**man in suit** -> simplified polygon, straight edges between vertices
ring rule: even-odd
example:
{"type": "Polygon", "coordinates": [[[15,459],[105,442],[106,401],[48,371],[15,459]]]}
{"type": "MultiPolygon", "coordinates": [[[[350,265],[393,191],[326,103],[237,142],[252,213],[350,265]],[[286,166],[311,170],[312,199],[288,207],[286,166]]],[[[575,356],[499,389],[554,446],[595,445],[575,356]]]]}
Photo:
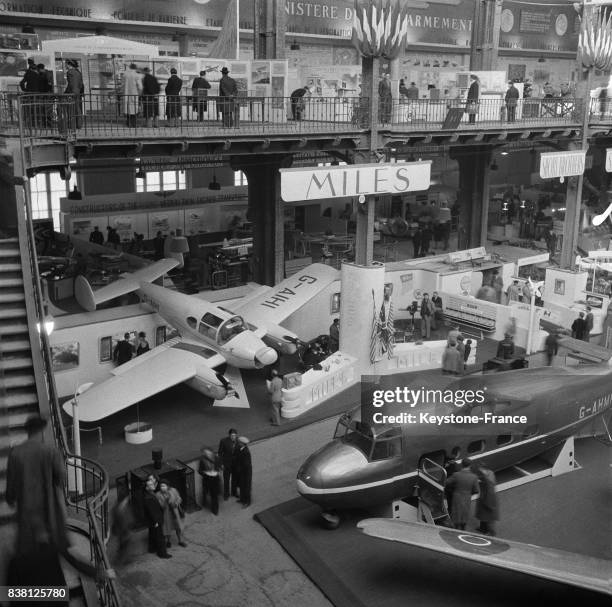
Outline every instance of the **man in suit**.
{"type": "Polygon", "coordinates": [[[178,126],[179,119],[182,117],[182,111],[180,93],[182,86],[182,80],[178,77],[176,68],[171,68],[170,71],[171,75],[165,87],[166,99],[166,115],[170,126],[178,126]]]}
{"type": "Polygon", "coordinates": [[[227,67],[223,67],[221,71],[222,77],[219,82],[219,97],[223,98],[220,102],[220,110],[222,114],[223,124],[224,127],[232,127],[237,125],[234,120],[234,116],[236,108],[235,103],[235,98],[238,93],[237,85],[234,79],[229,76],[229,71],[227,67]]]}
{"type": "Polygon", "coordinates": [[[518,103],[519,95],[519,91],[514,85],[513,80],[508,82],[509,87],[505,95],[505,100],[507,112],[507,118],[508,122],[515,122],[516,116],[516,108],[518,103]]]}
{"type": "Polygon", "coordinates": [[[192,90],[193,110],[197,113],[199,122],[203,122],[203,115],[207,110],[207,103],[208,89],[212,88],[206,77],[206,71],[200,71],[199,77],[195,78],[192,85],[192,90]]]}
{"type": "Polygon", "coordinates": [[[480,88],[479,78],[473,74],[469,76],[472,81],[468,90],[467,97],[467,101],[466,110],[469,116],[469,124],[475,124],[475,120],[478,107],[480,88]]]}
{"type": "Polygon", "coordinates": [[[82,74],[78,68],[78,64],[76,60],[69,59],[65,62],[68,68],[66,75],[67,86],[63,93],[74,96],[74,111],[76,128],[81,128],[83,119],[83,110],[82,101],[85,91],[82,74]]]}
{"type": "Polygon", "coordinates": [[[301,120],[302,116],[305,106],[305,97],[310,96],[311,91],[309,86],[304,86],[293,91],[290,96],[292,116],[294,120],[301,120]]]}
{"type": "Polygon", "coordinates": [[[428,293],[424,293],[420,308],[421,320],[421,333],[423,338],[430,339],[431,325],[434,312],[434,307],[429,297],[428,293]]]}
{"type": "Polygon", "coordinates": [[[238,480],[236,472],[236,459],[238,452],[237,432],[233,427],[228,431],[228,436],[222,439],[219,444],[218,453],[223,470],[223,488],[224,500],[228,501],[231,487],[231,496],[237,497],[237,492],[238,480]]]}
{"type": "Polygon", "coordinates": [[[167,552],[163,526],[164,518],[164,511],[157,494],[158,480],[156,476],[152,474],[147,479],[144,492],[144,512],[148,527],[148,550],[152,553],[157,553],[158,557],[164,559],[173,557],[167,552]]]}
{"type": "Polygon", "coordinates": [[[249,439],[245,437],[238,437],[238,451],[236,459],[236,464],[240,494],[239,502],[243,504],[243,508],[249,507],[251,503],[252,473],[252,464],[250,451],[248,447],[249,439]]]}
{"type": "Polygon", "coordinates": [[[142,81],[142,90],[143,112],[146,122],[146,127],[157,127],[159,114],[159,101],[160,85],[157,79],[150,71],[150,67],[143,67],[144,75],[142,81]]]}
{"type": "Polygon", "coordinates": [[[129,341],[130,337],[130,333],[125,333],[123,341],[119,341],[115,347],[113,354],[113,358],[117,363],[117,365],[121,365],[131,360],[133,353],[133,349],[132,345],[129,341]]]}
{"type": "Polygon", "coordinates": [[[586,333],[587,335],[587,324],[584,312],[580,312],[578,318],[574,320],[571,327],[572,333],[572,337],[579,340],[584,340],[586,333]]]}
{"type": "Polygon", "coordinates": [[[451,494],[451,517],[456,529],[464,530],[470,517],[471,499],[472,494],[478,493],[479,485],[477,476],[470,469],[472,464],[471,460],[465,458],[462,462],[462,470],[456,472],[450,477],[446,483],[445,490],[451,494]]]}
{"type": "Polygon", "coordinates": [[[381,122],[388,123],[391,121],[392,104],[392,91],[390,79],[390,76],[387,72],[380,81],[378,89],[379,97],[379,118],[381,122]]]}

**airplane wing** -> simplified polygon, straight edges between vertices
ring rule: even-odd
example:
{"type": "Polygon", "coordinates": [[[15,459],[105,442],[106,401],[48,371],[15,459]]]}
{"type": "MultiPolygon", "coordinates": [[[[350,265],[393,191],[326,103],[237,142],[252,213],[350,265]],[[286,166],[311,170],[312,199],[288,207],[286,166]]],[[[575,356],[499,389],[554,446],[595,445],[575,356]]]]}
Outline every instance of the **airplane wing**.
{"type": "Polygon", "coordinates": [[[125,273],[117,280],[108,285],[94,291],[85,277],[81,275],[77,276],[75,283],[75,297],[80,305],[87,311],[94,311],[97,305],[101,303],[129,293],[138,289],[141,282],[150,282],[162,276],[170,270],[180,264],[176,259],[162,259],[133,273],[125,273]]]}
{"type": "Polygon", "coordinates": [[[612,594],[611,578],[612,574],[610,561],[584,555],[457,530],[421,523],[379,518],[361,520],[357,525],[368,535],[387,540],[395,541],[502,568],[520,572],[550,580],[580,587],[589,590],[612,594]]]}
{"type": "MultiPolygon", "coordinates": [[[[225,361],[223,357],[213,350],[174,338],[146,353],[112,370],[112,377],[94,386],[79,396],[77,400],[78,404],[79,419],[84,422],[94,422],[109,416],[170,387],[193,378],[197,375],[223,389],[224,383],[212,368],[225,361]]],[[[72,399],[62,405],[67,414],[72,415],[72,399]]]]}
{"type": "Polygon", "coordinates": [[[333,267],[317,263],[307,267],[266,291],[248,299],[248,301],[240,301],[238,305],[233,308],[234,312],[243,316],[246,321],[259,327],[276,326],[303,306],[311,299],[336,280],[340,279],[340,272],[333,267]]]}

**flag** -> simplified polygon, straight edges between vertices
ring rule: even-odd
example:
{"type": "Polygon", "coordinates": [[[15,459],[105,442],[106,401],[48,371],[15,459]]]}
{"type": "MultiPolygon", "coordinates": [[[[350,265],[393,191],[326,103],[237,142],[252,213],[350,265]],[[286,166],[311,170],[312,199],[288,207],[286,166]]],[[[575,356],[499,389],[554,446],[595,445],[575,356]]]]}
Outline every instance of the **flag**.
{"type": "Polygon", "coordinates": [[[372,327],[371,331],[370,350],[370,363],[376,363],[378,356],[378,324],[376,311],[375,296],[374,291],[372,288],[373,310],[372,327]]]}
{"type": "Polygon", "coordinates": [[[210,45],[208,56],[214,58],[232,59],[233,58],[238,59],[238,38],[239,34],[238,29],[238,0],[230,0],[223,21],[223,26],[216,40],[210,45]]]}

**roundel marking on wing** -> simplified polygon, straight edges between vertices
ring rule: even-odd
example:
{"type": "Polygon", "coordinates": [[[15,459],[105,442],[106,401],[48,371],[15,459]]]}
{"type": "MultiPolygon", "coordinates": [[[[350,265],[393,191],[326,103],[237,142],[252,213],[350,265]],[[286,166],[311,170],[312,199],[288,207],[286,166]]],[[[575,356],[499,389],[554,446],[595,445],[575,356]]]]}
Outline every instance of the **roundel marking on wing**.
{"type": "Polygon", "coordinates": [[[460,551],[483,555],[492,555],[502,553],[510,549],[510,545],[504,542],[494,538],[485,537],[474,534],[458,533],[452,530],[440,530],[439,535],[444,542],[454,549],[460,551]]]}

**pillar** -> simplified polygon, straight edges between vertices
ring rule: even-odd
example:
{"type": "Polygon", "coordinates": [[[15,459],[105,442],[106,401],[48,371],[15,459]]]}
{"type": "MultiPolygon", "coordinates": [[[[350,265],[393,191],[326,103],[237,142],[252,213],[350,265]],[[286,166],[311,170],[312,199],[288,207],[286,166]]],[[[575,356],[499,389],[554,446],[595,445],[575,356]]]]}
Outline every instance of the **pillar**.
{"type": "Polygon", "coordinates": [[[285,3],[280,0],[253,0],[254,11],[253,15],[254,21],[253,33],[254,37],[254,59],[281,59],[285,57],[285,45],[286,23],[285,3]]]}
{"type": "Polygon", "coordinates": [[[280,192],[280,168],[290,167],[292,157],[285,155],[233,157],[231,163],[232,170],[242,170],[248,179],[249,218],[253,223],[253,242],[252,265],[253,279],[260,284],[273,285],[284,279],[284,216],[280,192]]]}
{"type": "Polygon", "coordinates": [[[488,214],[489,184],[489,167],[492,153],[490,149],[479,146],[474,146],[451,150],[450,156],[459,163],[459,188],[457,202],[459,206],[458,241],[458,250],[486,245],[488,214]]]}
{"type": "Polygon", "coordinates": [[[364,266],[350,263],[342,265],[341,272],[340,342],[340,348],[342,352],[357,358],[356,372],[360,374],[369,373],[372,368],[370,356],[372,333],[372,325],[374,316],[378,317],[384,294],[385,270],[383,265],[376,265],[364,266]]]}

